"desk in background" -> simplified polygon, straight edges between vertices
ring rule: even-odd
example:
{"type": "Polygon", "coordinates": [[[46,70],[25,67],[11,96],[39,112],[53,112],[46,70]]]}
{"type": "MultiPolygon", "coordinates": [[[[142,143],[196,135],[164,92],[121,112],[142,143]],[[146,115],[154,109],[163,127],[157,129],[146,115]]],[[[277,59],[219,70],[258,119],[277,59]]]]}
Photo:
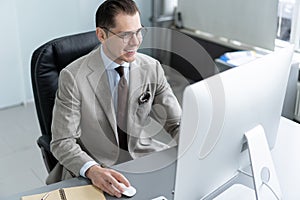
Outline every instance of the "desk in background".
{"type": "MultiPolygon", "coordinates": [[[[164,151],[159,152],[131,161],[112,167],[122,172],[130,181],[132,185],[136,187],[137,191],[136,195],[131,198],[122,198],[120,199],[145,200],[150,200],[153,198],[163,195],[169,200],[173,200],[173,192],[175,181],[176,162],[173,160],[176,158],[177,152],[176,148],[172,148],[164,151]],[[145,173],[139,173],[143,171],[145,173]]],[[[272,151],[272,156],[284,199],[293,200],[300,200],[300,191],[298,187],[298,182],[300,179],[300,161],[298,153],[300,152],[300,125],[292,121],[282,117],[280,123],[276,145],[272,151]]],[[[63,187],[68,187],[88,184],[90,183],[87,179],[81,178],[76,178],[64,181],[12,196],[5,198],[5,200],[20,200],[21,196],[44,192],[63,187]]],[[[246,178],[241,175],[237,180],[232,180],[247,184],[251,184],[251,179],[246,178]]],[[[118,199],[107,195],[106,196],[107,200],[118,199]]]]}

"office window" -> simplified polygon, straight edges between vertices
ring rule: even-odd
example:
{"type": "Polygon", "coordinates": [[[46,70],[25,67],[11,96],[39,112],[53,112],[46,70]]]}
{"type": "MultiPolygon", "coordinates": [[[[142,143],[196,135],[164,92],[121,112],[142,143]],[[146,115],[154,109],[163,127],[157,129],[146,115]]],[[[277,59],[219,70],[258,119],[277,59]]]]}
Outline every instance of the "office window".
{"type": "Polygon", "coordinates": [[[281,46],[286,42],[295,44],[295,50],[299,49],[300,35],[299,37],[300,31],[300,25],[299,12],[300,0],[279,0],[278,5],[277,25],[276,42],[275,40],[276,46],[281,46]]]}
{"type": "Polygon", "coordinates": [[[278,8],[277,27],[277,31],[276,38],[285,41],[290,41],[291,32],[292,24],[293,13],[295,5],[295,0],[279,0],[278,8]]]}
{"type": "Polygon", "coordinates": [[[295,48],[299,53],[300,49],[300,0],[279,0],[278,13],[277,29],[277,33],[276,37],[277,39],[276,43],[279,47],[282,42],[288,42],[294,44],[295,44],[295,48]]]}

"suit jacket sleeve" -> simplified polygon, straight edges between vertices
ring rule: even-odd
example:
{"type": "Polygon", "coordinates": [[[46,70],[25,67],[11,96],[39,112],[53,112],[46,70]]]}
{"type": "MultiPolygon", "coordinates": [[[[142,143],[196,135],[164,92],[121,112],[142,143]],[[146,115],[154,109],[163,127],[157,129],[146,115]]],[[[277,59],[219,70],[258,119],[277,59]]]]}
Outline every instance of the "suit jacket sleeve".
{"type": "Polygon", "coordinates": [[[157,76],[157,89],[155,95],[152,112],[154,113],[154,116],[159,122],[164,124],[164,127],[167,132],[174,138],[178,141],[178,137],[181,114],[182,114],[181,108],[176,97],[167,81],[162,67],[158,61],[157,62],[156,66],[157,76]]]}
{"type": "Polygon", "coordinates": [[[79,125],[81,117],[81,99],[79,90],[78,90],[76,82],[73,76],[67,69],[63,69],[60,74],[58,89],[56,96],[54,108],[53,113],[52,129],[52,133],[51,150],[53,154],[64,167],[75,176],[79,176],[79,172],[81,167],[87,162],[93,160],[87,153],[83,151],[78,143],[78,140],[81,134],[81,130],[79,125]]]}

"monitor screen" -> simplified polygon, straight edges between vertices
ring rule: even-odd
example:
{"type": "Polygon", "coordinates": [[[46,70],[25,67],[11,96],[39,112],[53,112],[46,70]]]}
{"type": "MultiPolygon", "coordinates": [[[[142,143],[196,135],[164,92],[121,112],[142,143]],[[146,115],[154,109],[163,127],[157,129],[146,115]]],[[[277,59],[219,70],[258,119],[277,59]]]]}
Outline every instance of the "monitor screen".
{"type": "Polygon", "coordinates": [[[244,133],[259,125],[263,126],[270,149],[275,145],[277,132],[279,124],[289,73],[293,51],[293,47],[291,46],[264,56],[251,62],[216,75],[209,78],[186,87],[183,98],[183,110],[178,149],[178,155],[175,188],[175,200],[190,199],[199,199],[218,188],[237,174],[238,170],[250,165],[249,157],[247,147],[245,151],[245,141],[244,133]]]}

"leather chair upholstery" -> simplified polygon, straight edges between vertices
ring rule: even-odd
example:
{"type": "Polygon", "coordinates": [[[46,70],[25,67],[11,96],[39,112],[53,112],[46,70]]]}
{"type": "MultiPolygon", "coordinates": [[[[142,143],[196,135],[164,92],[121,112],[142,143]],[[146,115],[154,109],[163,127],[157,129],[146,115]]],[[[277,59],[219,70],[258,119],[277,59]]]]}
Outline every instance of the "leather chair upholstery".
{"type": "Polygon", "coordinates": [[[51,132],[52,112],[54,104],[55,95],[58,85],[58,79],[60,71],[70,63],[80,57],[86,54],[95,48],[100,43],[96,36],[95,31],[66,36],[51,40],[41,46],[33,52],[31,60],[31,78],[35,104],[39,123],[42,135],[38,138],[37,143],[41,150],[44,161],[48,172],[50,172],[56,164],[57,161],[50,151],[51,132]]]}

